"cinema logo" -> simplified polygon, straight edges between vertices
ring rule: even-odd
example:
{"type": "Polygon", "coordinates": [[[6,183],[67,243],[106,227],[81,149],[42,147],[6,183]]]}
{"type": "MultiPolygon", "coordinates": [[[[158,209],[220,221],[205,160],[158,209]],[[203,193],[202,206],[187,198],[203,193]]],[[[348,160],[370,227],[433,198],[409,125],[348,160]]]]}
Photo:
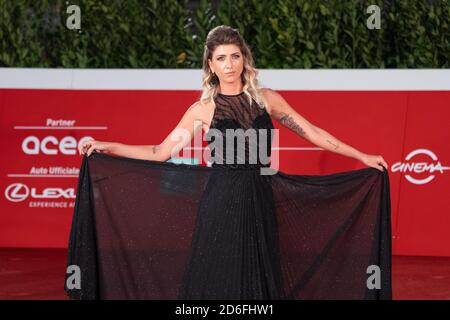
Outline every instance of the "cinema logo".
{"type": "Polygon", "coordinates": [[[74,206],[74,202],[69,202],[64,201],[60,202],[50,201],[49,200],[61,199],[66,200],[71,200],[76,198],[75,188],[60,188],[50,187],[39,190],[34,187],[30,187],[23,183],[13,183],[6,187],[4,195],[8,201],[17,203],[27,200],[31,200],[28,205],[31,207],[60,208],[70,208],[74,206]]]}
{"type": "Polygon", "coordinates": [[[442,174],[444,173],[444,170],[450,170],[450,167],[442,165],[438,158],[436,154],[431,151],[427,149],[416,149],[408,154],[405,158],[405,162],[398,162],[393,164],[391,168],[392,172],[400,172],[405,173],[405,178],[410,182],[417,185],[422,185],[427,183],[431,181],[435,178],[435,172],[442,174]],[[415,159],[423,159],[427,159],[427,161],[418,161],[415,159]],[[425,173],[427,175],[424,177],[418,177],[420,176],[424,176],[425,173]]]}

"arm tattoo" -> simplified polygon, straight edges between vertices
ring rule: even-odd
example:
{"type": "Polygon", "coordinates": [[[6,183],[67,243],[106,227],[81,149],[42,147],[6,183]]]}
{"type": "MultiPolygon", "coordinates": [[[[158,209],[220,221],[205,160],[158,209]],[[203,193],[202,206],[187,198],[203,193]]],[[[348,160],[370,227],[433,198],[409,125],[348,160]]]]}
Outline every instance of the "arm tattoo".
{"type": "Polygon", "coordinates": [[[326,141],[335,147],[333,148],[336,149],[339,147],[337,144],[335,144],[331,141],[327,139],[326,141]]]}
{"type": "MultiPolygon", "coordinates": [[[[307,134],[306,133],[295,121],[291,116],[283,112],[279,113],[278,113],[276,117],[278,118],[280,123],[289,128],[293,130],[299,134],[303,136],[307,134]]],[[[335,150],[339,148],[338,144],[331,141],[332,140],[327,139],[326,141],[333,146],[335,150]]]]}
{"type": "Polygon", "coordinates": [[[299,134],[303,136],[306,134],[304,130],[296,123],[292,117],[287,114],[283,112],[282,111],[279,115],[278,113],[279,120],[283,125],[293,130],[299,134]]]}

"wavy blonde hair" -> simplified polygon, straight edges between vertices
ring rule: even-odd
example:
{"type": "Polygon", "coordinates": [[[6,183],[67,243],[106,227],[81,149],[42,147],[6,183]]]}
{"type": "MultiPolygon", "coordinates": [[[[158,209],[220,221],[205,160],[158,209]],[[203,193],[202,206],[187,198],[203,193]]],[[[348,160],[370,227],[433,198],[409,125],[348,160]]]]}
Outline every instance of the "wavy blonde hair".
{"type": "Polygon", "coordinates": [[[241,79],[243,86],[243,90],[249,100],[250,106],[253,102],[253,98],[257,102],[260,107],[264,108],[266,103],[262,94],[257,77],[258,75],[258,71],[255,66],[252,54],[250,49],[238,30],[225,25],[220,25],[210,30],[207,36],[204,48],[203,59],[203,65],[202,86],[203,90],[199,101],[203,104],[204,103],[211,102],[215,106],[214,98],[215,98],[219,90],[219,80],[216,75],[213,74],[209,66],[208,59],[212,59],[212,55],[215,49],[220,45],[233,44],[239,47],[242,53],[244,61],[244,67],[241,75],[241,79]]]}

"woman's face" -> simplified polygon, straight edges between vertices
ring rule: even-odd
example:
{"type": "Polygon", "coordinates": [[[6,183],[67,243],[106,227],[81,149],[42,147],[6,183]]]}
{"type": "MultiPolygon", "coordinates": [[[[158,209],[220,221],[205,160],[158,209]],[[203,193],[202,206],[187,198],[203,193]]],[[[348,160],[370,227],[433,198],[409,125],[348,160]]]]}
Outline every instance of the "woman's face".
{"type": "Polygon", "coordinates": [[[214,51],[212,55],[212,59],[208,60],[211,71],[217,75],[219,79],[220,83],[228,82],[229,83],[233,83],[241,80],[241,74],[243,70],[244,64],[244,60],[241,51],[239,47],[233,44],[227,44],[225,45],[219,45],[214,51]]]}

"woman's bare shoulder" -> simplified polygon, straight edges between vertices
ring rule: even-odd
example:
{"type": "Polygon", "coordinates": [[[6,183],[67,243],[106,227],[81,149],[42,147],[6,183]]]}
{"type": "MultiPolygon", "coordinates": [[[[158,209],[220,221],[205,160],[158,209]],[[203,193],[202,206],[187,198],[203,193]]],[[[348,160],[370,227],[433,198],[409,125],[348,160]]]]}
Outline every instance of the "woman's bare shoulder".
{"type": "Polygon", "coordinates": [[[205,123],[209,123],[210,117],[214,107],[212,103],[210,102],[201,102],[200,100],[196,100],[189,108],[190,112],[192,112],[195,116],[195,118],[200,120],[205,123]]]}
{"type": "Polygon", "coordinates": [[[188,108],[192,110],[192,111],[196,113],[201,114],[205,112],[205,110],[210,109],[213,107],[211,102],[202,102],[199,100],[197,100],[188,108]]]}
{"type": "Polygon", "coordinates": [[[278,93],[270,88],[266,87],[262,88],[260,88],[260,91],[263,96],[266,103],[266,109],[269,114],[271,114],[273,105],[276,100],[278,93]]]}
{"type": "Polygon", "coordinates": [[[273,96],[279,94],[276,91],[270,88],[266,87],[262,88],[260,88],[261,93],[262,93],[265,98],[273,98],[273,96]]]}

